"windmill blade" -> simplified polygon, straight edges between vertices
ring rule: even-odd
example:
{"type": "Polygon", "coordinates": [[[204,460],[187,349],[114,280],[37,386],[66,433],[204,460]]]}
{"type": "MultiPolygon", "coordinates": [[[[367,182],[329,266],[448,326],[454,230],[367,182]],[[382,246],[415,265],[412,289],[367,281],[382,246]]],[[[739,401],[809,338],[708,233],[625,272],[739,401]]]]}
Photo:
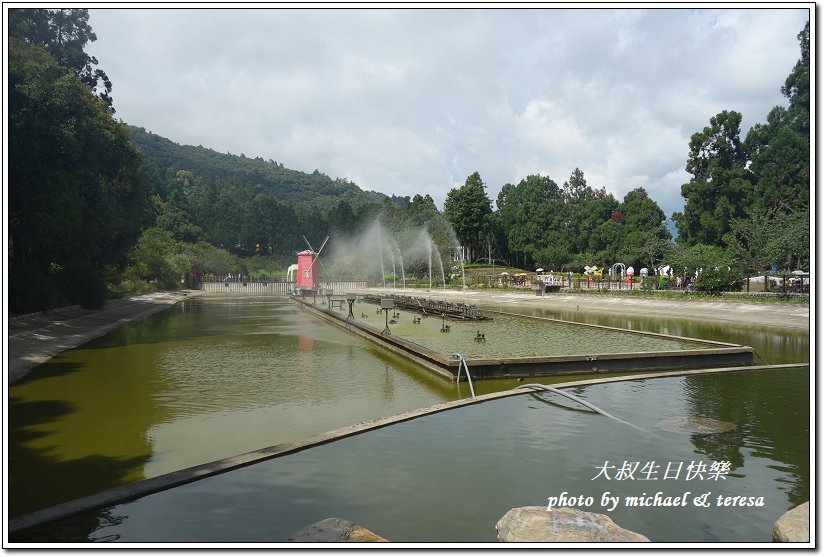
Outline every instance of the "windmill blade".
{"type": "Polygon", "coordinates": [[[308,240],[305,236],[306,235],[302,235],[303,238],[305,242],[311,251],[315,252],[314,248],[312,246],[308,240]]]}
{"type": "Polygon", "coordinates": [[[317,260],[320,254],[320,253],[323,249],[331,236],[327,235],[326,239],[325,239],[312,262],[313,265],[316,260],[317,260]]]}

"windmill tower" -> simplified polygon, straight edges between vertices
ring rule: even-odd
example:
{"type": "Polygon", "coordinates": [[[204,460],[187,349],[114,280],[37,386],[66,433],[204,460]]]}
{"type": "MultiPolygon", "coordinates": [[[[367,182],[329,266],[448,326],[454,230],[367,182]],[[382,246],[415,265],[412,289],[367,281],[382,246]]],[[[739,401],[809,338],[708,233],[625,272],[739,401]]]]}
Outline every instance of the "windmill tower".
{"type": "Polygon", "coordinates": [[[317,253],[309,249],[297,253],[298,260],[297,285],[298,288],[315,288],[319,286],[319,279],[317,253]]]}
{"type": "Polygon", "coordinates": [[[316,253],[305,237],[303,237],[310,249],[302,251],[297,254],[298,258],[297,280],[296,287],[299,288],[314,289],[319,287],[319,280],[318,257],[329,238],[328,235],[319,249],[316,253]]]}

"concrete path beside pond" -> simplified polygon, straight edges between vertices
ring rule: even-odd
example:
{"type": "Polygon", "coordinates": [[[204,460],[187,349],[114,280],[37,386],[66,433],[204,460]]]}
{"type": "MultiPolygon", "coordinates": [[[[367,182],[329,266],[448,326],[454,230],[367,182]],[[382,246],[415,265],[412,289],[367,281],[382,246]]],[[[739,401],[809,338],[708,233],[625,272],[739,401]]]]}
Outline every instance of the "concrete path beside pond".
{"type": "Polygon", "coordinates": [[[8,318],[7,327],[7,343],[8,383],[13,383],[23,377],[31,369],[63,351],[76,347],[128,323],[139,321],[188,297],[201,295],[201,291],[189,290],[159,292],[128,298],[109,301],[102,310],[90,310],[75,306],[8,318]]]}

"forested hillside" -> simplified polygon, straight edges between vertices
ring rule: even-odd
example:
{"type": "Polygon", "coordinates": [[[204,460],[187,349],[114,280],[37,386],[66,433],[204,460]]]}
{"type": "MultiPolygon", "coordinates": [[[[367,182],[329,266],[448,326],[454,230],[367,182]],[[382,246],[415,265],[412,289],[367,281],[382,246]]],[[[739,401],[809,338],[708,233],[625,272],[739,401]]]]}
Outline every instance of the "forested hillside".
{"type": "Polygon", "coordinates": [[[333,179],[317,170],[310,174],[285,168],[283,164],[259,157],[249,158],[244,155],[223,154],[202,146],[180,145],[140,127],[128,126],[133,142],[144,154],[144,170],[159,194],[165,197],[170,193],[166,187],[169,179],[180,170],[185,170],[202,178],[211,180],[233,178],[237,184],[251,185],[255,194],[265,194],[279,202],[298,207],[326,211],[343,199],[355,210],[368,203],[382,203],[387,196],[381,193],[364,191],[355,184],[344,179],[333,179]]]}

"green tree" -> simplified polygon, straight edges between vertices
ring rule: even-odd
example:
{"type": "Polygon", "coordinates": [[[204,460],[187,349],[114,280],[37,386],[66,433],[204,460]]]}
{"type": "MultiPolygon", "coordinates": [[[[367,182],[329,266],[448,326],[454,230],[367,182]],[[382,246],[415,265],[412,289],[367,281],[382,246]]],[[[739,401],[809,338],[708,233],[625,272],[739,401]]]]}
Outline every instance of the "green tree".
{"type": "Polygon", "coordinates": [[[772,239],[774,232],[771,219],[767,212],[759,210],[752,210],[745,218],[735,219],[731,224],[731,230],[725,237],[725,241],[741,266],[744,272],[761,271],[767,268],[773,259],[767,247],[772,239]]]}
{"type": "Polygon", "coordinates": [[[671,245],[666,258],[676,273],[682,273],[686,275],[694,275],[696,271],[706,269],[736,267],[736,259],[733,253],[728,249],[714,245],[698,244],[692,246],[682,243],[676,243],[671,245]]]}
{"type": "Polygon", "coordinates": [[[40,8],[9,9],[9,36],[16,38],[30,44],[44,47],[57,61],[62,66],[69,68],[101,98],[113,113],[111,93],[112,85],[104,71],[96,67],[99,61],[85,52],[86,45],[98,39],[88,23],[89,14],[87,9],[62,9],[52,10],[40,8]]]}
{"type": "Polygon", "coordinates": [[[623,258],[623,254],[620,249],[624,232],[623,223],[610,218],[604,221],[594,230],[590,237],[589,243],[590,247],[589,251],[594,254],[594,259],[585,265],[598,265],[604,267],[609,267],[614,263],[621,261],[623,258]]]}
{"type": "Polygon", "coordinates": [[[538,175],[530,175],[516,185],[508,184],[503,186],[497,200],[499,220],[507,232],[508,251],[526,268],[539,265],[561,268],[562,262],[569,254],[569,239],[563,237],[563,192],[551,178],[538,175]]]}
{"type": "Polygon", "coordinates": [[[775,209],[784,213],[809,208],[810,200],[809,83],[809,21],[798,37],[801,49],[801,56],[780,90],[789,99],[789,108],[775,106],[768,115],[766,124],[756,124],[749,132],[744,143],[745,150],[751,162],[750,169],[755,177],[755,188],[752,205],[763,211],[775,209]]]}
{"type": "Polygon", "coordinates": [[[790,111],[798,116],[797,129],[804,131],[809,131],[810,87],[809,83],[810,61],[810,25],[808,20],[804,28],[797,36],[800,44],[801,56],[780,90],[790,100],[790,111]]]}
{"type": "Polygon", "coordinates": [[[607,193],[604,188],[593,190],[592,196],[583,207],[582,217],[579,225],[580,231],[579,238],[576,244],[577,252],[591,254],[590,257],[577,262],[575,267],[579,269],[585,266],[596,264],[606,266],[616,262],[621,238],[621,231],[620,223],[612,220],[612,216],[618,208],[619,204],[612,194],[607,193]]]}
{"type": "Polygon", "coordinates": [[[799,208],[808,208],[810,203],[809,134],[795,129],[796,119],[791,118],[790,113],[782,107],[776,106],[768,115],[766,124],[756,124],[749,132],[745,141],[745,147],[751,161],[750,168],[755,178],[755,182],[752,205],[761,210],[776,209],[784,213],[799,208]]]}
{"type": "Polygon", "coordinates": [[[650,198],[644,188],[639,187],[629,192],[625,197],[618,209],[624,217],[622,226],[624,235],[621,241],[621,251],[624,262],[655,269],[661,261],[669,246],[671,235],[665,226],[666,216],[655,201],[650,198]]]}
{"type": "Polygon", "coordinates": [[[180,251],[180,247],[170,232],[156,227],[152,227],[143,232],[132,250],[130,254],[130,267],[129,274],[145,280],[158,282],[163,288],[173,288],[178,280],[181,273],[187,270],[177,265],[178,261],[172,257],[180,251]]]}
{"type": "Polygon", "coordinates": [[[697,291],[715,294],[727,291],[740,291],[744,281],[743,277],[738,270],[731,268],[707,268],[700,272],[692,287],[697,291]]]}
{"type": "Polygon", "coordinates": [[[217,278],[222,278],[231,273],[236,273],[238,270],[238,261],[237,257],[224,250],[218,248],[206,242],[201,241],[194,245],[190,244],[184,246],[185,253],[189,254],[192,268],[198,273],[206,275],[211,275],[217,278]]]}
{"type": "Polygon", "coordinates": [[[689,158],[685,169],[693,176],[689,183],[682,185],[682,195],[686,201],[683,213],[674,213],[672,217],[678,229],[681,240],[690,245],[695,245],[699,243],[721,245],[723,236],[728,232],[732,219],[743,217],[749,202],[752,190],[751,175],[745,166],[747,161],[739,139],[742,114],[732,111],[723,111],[710,119],[710,125],[691,137],[689,158]]]}
{"type": "Polygon", "coordinates": [[[356,223],[355,220],[355,214],[350,204],[344,199],[340,199],[336,207],[327,214],[326,219],[330,226],[333,233],[338,234],[350,234],[354,231],[356,223]]]}
{"type": "Polygon", "coordinates": [[[810,214],[808,210],[800,210],[786,213],[777,209],[766,211],[752,209],[746,218],[738,219],[733,222],[730,232],[725,239],[745,271],[752,272],[764,271],[774,263],[788,270],[794,268],[809,269],[810,214]]]}
{"type": "Polygon", "coordinates": [[[98,295],[105,278],[101,271],[108,264],[122,265],[131,246],[150,215],[148,187],[142,175],[140,154],[131,144],[126,126],[113,120],[105,104],[68,68],[62,66],[44,49],[12,37],[9,41],[8,60],[9,107],[8,111],[9,157],[8,177],[9,199],[10,291],[13,311],[32,311],[62,300],[98,308],[104,300],[98,295]],[[47,282],[61,276],[58,294],[37,302],[18,295],[34,273],[47,282]],[[80,281],[98,284],[81,292],[69,286],[80,281]],[[77,279],[66,277],[67,273],[81,274],[77,279]]]}
{"type": "Polygon", "coordinates": [[[441,215],[437,208],[433,199],[428,193],[424,197],[417,193],[411,200],[407,208],[407,221],[414,225],[423,226],[430,222],[434,219],[441,218],[441,215]]]}
{"type": "Polygon", "coordinates": [[[468,249],[468,260],[473,261],[488,249],[491,241],[492,225],[491,220],[492,208],[491,201],[486,193],[486,186],[483,182],[479,173],[474,171],[466,180],[464,185],[459,188],[453,188],[448,192],[444,205],[444,214],[455,231],[461,244],[468,249]]]}
{"type": "Polygon", "coordinates": [[[583,171],[576,167],[573,171],[569,180],[564,183],[563,188],[568,199],[572,201],[584,201],[592,197],[592,190],[587,184],[583,171]]]}
{"type": "Polygon", "coordinates": [[[776,233],[769,244],[775,261],[783,265],[788,270],[794,266],[798,269],[810,269],[810,211],[802,209],[788,213],[780,213],[776,215],[774,227],[776,233]]]}
{"type": "Polygon", "coordinates": [[[569,250],[576,253],[586,250],[590,234],[594,227],[590,219],[592,215],[588,208],[595,198],[594,191],[587,184],[584,174],[579,168],[575,168],[570,177],[563,185],[564,203],[563,210],[566,214],[563,223],[566,229],[565,234],[570,240],[569,250]]]}

